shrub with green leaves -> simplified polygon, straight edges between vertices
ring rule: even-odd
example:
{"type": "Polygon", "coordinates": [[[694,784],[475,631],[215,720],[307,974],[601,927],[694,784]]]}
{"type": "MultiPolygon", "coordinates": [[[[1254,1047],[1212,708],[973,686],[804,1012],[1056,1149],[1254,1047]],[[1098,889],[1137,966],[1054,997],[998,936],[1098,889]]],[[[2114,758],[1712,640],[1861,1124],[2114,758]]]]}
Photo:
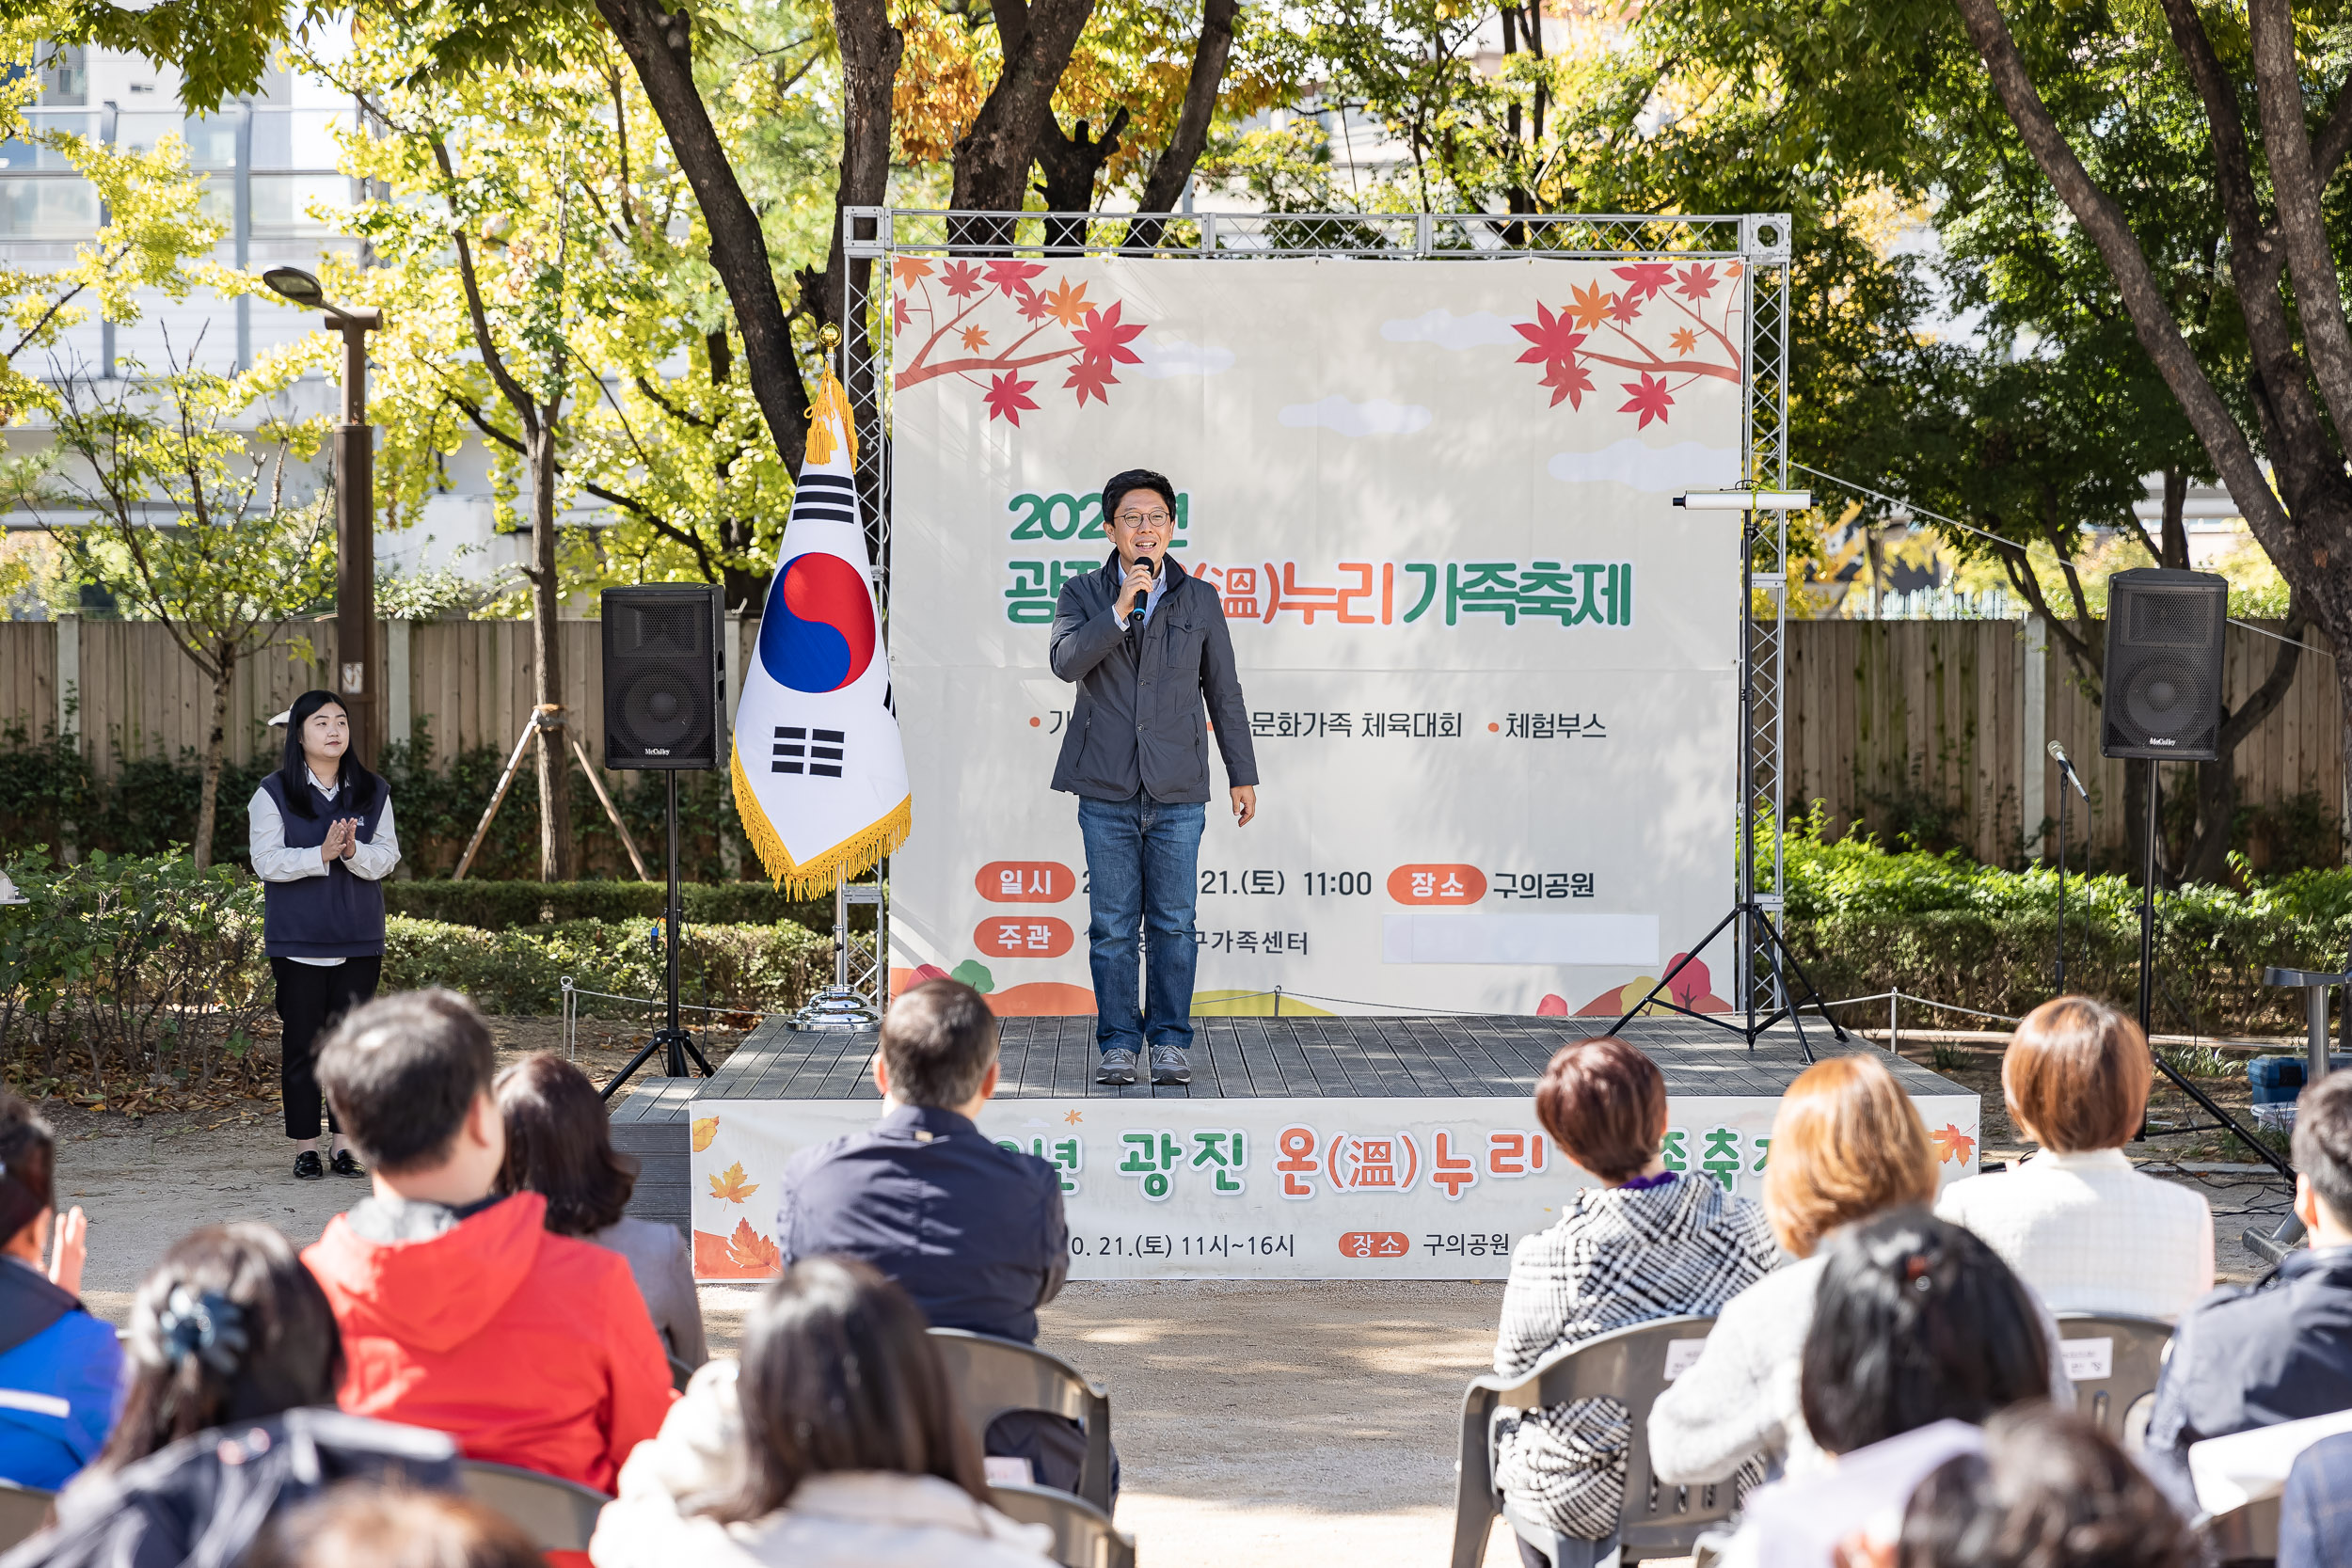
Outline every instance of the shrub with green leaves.
{"type": "MultiPolygon", "coordinates": [[[[435,879],[385,884],[388,912],[496,930],[577,920],[658,919],[666,908],[666,885],[659,882],[595,881],[558,883],[515,880],[435,879]]],[[[750,882],[686,882],[680,887],[687,924],[749,925],[791,922],[812,930],[831,932],[833,899],[796,900],[765,884],[750,882]]]]}
{"type": "Polygon", "coordinates": [[[268,968],[262,952],[261,887],[230,866],[198,872],[186,854],[116,857],[96,851],[77,866],[53,868],[43,847],[12,858],[6,868],[27,903],[0,907],[0,1062],[11,1079],[40,1094],[65,1085],[119,1104],[183,1089],[258,1086],[267,1076],[250,1048],[254,1027],[271,1007],[268,968]]]}
{"type": "MultiPolygon", "coordinates": [[[[660,998],[664,983],[664,961],[653,944],[654,922],[575,920],[528,928],[497,931],[394,915],[388,920],[384,990],[441,986],[466,992],[487,1013],[547,1015],[559,1010],[562,978],[568,975],[579,990],[638,998],[660,998]]],[[[689,921],[680,945],[681,1001],[745,1011],[782,1011],[797,1006],[831,977],[832,940],[795,925],[698,925],[689,921]]],[[[580,1010],[588,1016],[643,1017],[642,1007],[587,998],[580,1010]]]]}

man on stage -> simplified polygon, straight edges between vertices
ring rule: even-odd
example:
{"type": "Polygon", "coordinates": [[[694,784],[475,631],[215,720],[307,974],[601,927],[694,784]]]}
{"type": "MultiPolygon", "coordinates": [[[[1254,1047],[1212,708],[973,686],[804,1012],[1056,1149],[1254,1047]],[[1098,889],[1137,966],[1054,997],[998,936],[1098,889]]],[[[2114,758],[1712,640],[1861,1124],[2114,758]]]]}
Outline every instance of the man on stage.
{"type": "Polygon", "coordinates": [[[1080,688],[1051,787],[1076,794],[1089,875],[1091,973],[1098,1011],[1099,1084],[1132,1085],[1146,1047],[1153,1084],[1189,1083],[1190,1006],[1197,958],[1194,926],[1198,854],[1211,787],[1203,719],[1204,700],[1224,762],[1237,827],[1255,816],[1257,774],[1247,711],[1218,593],[1166,555],[1174,529],[1175,493],[1168,478],[1149,470],[1131,468],[1103,485],[1102,512],[1114,549],[1100,571],[1069,581],[1060,592],[1049,657],[1054,673],[1080,688]],[[1138,1011],[1137,928],[1148,934],[1143,1007],[1138,1011]]]}

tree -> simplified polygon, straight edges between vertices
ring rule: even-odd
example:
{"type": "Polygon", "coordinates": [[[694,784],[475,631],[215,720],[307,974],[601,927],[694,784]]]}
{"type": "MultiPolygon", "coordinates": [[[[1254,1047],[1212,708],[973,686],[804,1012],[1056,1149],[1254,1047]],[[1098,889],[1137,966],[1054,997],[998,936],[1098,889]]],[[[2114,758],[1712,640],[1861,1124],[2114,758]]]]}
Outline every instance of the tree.
{"type": "Polygon", "coordinates": [[[271,407],[314,356],[304,350],[269,356],[243,375],[224,375],[180,362],[151,381],[135,363],[130,377],[109,383],[72,376],[56,384],[55,478],[30,499],[48,531],[87,574],[135,613],[159,622],[211,685],[211,715],[201,752],[201,783],[193,852],[198,871],[209,865],[231,692],[239,665],[278,639],[289,619],[331,599],[335,578],[331,496],[302,492],[290,466],[313,458],[326,433],[324,419],[289,422],[271,407]]]}
{"type": "MultiPolygon", "coordinates": [[[[2036,82],[2036,71],[1994,0],[1955,0],[1963,24],[2021,141],[2101,259],[2138,341],[2292,593],[2291,626],[2298,639],[2305,616],[2318,624],[2339,649],[2352,647],[2352,484],[2344,468],[2344,420],[2352,416],[2352,340],[2337,270],[2343,259],[2328,230],[2328,188],[2352,148],[2352,71],[2303,68],[2293,8],[2280,0],[2250,0],[2242,33],[2233,16],[2217,37],[2191,0],[2163,0],[2169,50],[2144,31],[2102,33],[2102,54],[2134,56],[2142,79],[2186,87],[2198,110],[2210,186],[2222,217],[2211,268],[2225,268],[2244,337],[2245,400],[2237,405],[2220,391],[2196,340],[2210,324],[2209,298],[2185,301],[2151,261],[2149,241],[2094,166],[2106,142],[2099,120],[2062,124],[2036,82]],[[2249,87],[2258,129],[2246,123],[2249,87]]],[[[2087,24],[2035,15],[2032,40],[2044,56],[2087,24]]],[[[2224,813],[2234,801],[2226,784],[2201,789],[2201,806],[2224,813]]],[[[2293,674],[2289,650],[2265,685],[2273,705],[2293,674]]],[[[2352,718],[2352,670],[2337,659],[2340,698],[2352,718]]],[[[2346,724],[2346,763],[2352,763],[2352,723],[2346,724]]]]}

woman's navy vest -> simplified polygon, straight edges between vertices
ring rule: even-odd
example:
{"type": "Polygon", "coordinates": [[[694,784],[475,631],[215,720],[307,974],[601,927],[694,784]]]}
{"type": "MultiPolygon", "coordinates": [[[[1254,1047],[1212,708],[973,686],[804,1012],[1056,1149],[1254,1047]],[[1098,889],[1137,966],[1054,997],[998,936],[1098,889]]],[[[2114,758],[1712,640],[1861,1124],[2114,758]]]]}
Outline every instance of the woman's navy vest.
{"type": "MultiPolygon", "coordinates": [[[[264,883],[264,950],[270,957],[344,958],[381,956],[385,949],[384,896],[379,882],[353,875],[341,859],[329,863],[326,876],[264,883]]],[[[359,816],[356,837],[361,843],[370,843],[389,800],[389,788],[378,780],[373,800],[363,812],[351,806],[349,785],[341,786],[331,800],[310,788],[313,815],[306,817],[289,808],[281,772],[271,772],[261,784],[279,811],[287,847],[315,848],[324,844],[329,827],[338,817],[359,816]]]]}

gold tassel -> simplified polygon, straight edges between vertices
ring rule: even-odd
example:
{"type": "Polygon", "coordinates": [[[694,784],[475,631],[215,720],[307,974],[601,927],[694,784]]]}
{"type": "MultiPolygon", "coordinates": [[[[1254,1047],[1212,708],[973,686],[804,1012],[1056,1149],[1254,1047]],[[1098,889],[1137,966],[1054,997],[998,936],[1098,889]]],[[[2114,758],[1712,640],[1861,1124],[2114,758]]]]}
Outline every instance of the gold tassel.
{"type": "Polygon", "coordinates": [[[846,446],[849,465],[854,468],[857,458],[857,433],[843,386],[829,370],[811,406],[805,451],[805,462],[818,465],[831,464],[834,455],[835,420],[841,439],[846,446]]]}
{"type": "Polygon", "coordinates": [[[911,832],[911,794],[881,819],[852,834],[808,863],[796,863],[767,816],[740,763],[739,753],[731,747],[730,768],[739,817],[746,835],[777,887],[796,897],[808,897],[832,891],[838,882],[850,879],[899,848],[911,832]]]}

